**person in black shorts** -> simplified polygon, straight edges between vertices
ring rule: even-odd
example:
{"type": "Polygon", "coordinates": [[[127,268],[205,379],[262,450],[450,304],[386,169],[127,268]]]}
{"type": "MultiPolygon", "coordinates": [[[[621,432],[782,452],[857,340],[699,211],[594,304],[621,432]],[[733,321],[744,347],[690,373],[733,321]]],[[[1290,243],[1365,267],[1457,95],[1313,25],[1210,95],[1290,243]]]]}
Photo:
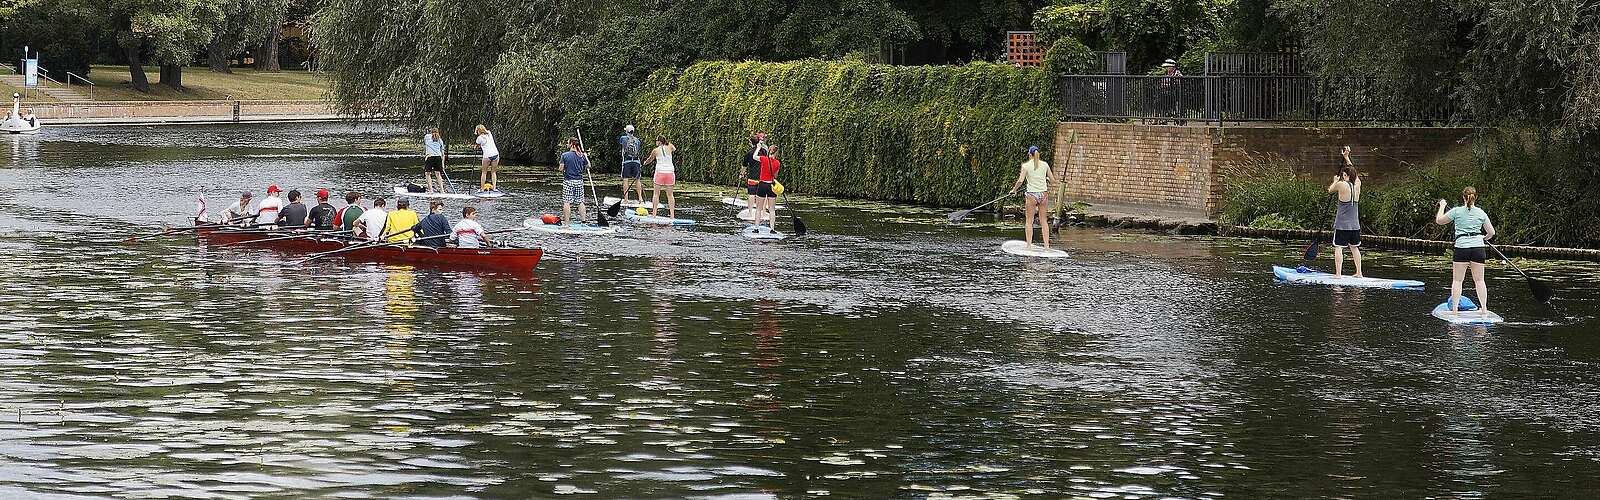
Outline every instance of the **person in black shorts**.
{"type": "Polygon", "coordinates": [[[746,169],[747,207],[753,209],[757,208],[758,194],[758,187],[760,183],[761,159],[769,154],[765,141],[766,133],[756,133],[749,138],[751,148],[743,159],[746,169]]]}
{"type": "Polygon", "coordinates": [[[629,186],[633,186],[638,201],[643,203],[642,186],[642,163],[640,154],[642,142],[635,134],[635,127],[631,124],[624,127],[624,134],[617,139],[620,147],[622,162],[620,176],[622,180],[622,202],[628,202],[629,186]]]}
{"type": "Polygon", "coordinates": [[[425,152],[424,173],[427,192],[441,192],[447,189],[444,173],[444,144],[438,128],[432,128],[423,138],[425,152]],[[435,188],[436,179],[439,187],[435,188]]]}

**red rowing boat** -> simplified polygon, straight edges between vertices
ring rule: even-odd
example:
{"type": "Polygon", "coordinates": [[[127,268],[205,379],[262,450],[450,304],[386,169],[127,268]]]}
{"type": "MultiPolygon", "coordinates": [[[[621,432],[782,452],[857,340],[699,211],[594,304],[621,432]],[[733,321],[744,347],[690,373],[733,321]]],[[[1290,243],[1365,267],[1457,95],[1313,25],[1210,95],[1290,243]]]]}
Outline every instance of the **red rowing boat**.
{"type": "MultiPolygon", "coordinates": [[[[542,258],[542,248],[435,248],[423,246],[384,246],[349,251],[338,255],[349,260],[498,270],[520,273],[530,273],[542,258]]],[[[226,244],[280,237],[290,234],[282,231],[252,231],[213,225],[199,229],[195,232],[201,239],[210,244],[226,244]]],[[[297,253],[316,253],[340,250],[347,247],[347,242],[339,239],[306,237],[263,242],[256,246],[297,253]]]]}

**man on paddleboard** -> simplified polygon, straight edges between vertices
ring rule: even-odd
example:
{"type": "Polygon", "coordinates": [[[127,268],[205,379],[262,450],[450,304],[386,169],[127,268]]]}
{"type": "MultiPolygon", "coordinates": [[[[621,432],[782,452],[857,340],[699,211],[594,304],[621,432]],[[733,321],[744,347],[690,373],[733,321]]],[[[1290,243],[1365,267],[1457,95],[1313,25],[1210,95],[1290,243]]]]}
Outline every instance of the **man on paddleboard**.
{"type": "Polygon", "coordinates": [[[1493,238],[1497,233],[1486,212],[1476,205],[1478,196],[1474,187],[1468,185],[1462,192],[1463,205],[1446,210],[1447,202],[1443,199],[1438,200],[1435,222],[1440,225],[1454,224],[1454,240],[1452,260],[1452,283],[1449,303],[1451,314],[1458,314],[1466,271],[1470,266],[1478,298],[1477,307],[1481,315],[1488,317],[1488,291],[1484,275],[1487,256],[1487,240],[1493,238]]]}
{"type": "Polygon", "coordinates": [[[1335,259],[1334,278],[1342,278],[1343,250],[1349,248],[1355,267],[1354,278],[1363,278],[1360,245],[1359,201],[1361,194],[1362,182],[1357,171],[1350,158],[1350,146],[1345,146],[1341,153],[1345,163],[1328,187],[1327,192],[1333,194],[1337,197],[1333,242],[1335,259]]]}
{"type": "Polygon", "coordinates": [[[565,227],[570,227],[570,219],[572,205],[577,204],[580,220],[586,220],[586,207],[584,193],[584,174],[588,164],[587,155],[581,151],[577,138],[568,138],[568,151],[563,153],[559,158],[563,176],[562,188],[563,204],[563,212],[561,224],[565,227]]]}
{"type": "Polygon", "coordinates": [[[629,187],[631,184],[636,192],[636,200],[643,203],[642,188],[642,163],[640,155],[642,142],[635,134],[635,127],[630,124],[624,128],[624,134],[618,138],[621,154],[622,199],[624,204],[628,202],[629,187]]]}

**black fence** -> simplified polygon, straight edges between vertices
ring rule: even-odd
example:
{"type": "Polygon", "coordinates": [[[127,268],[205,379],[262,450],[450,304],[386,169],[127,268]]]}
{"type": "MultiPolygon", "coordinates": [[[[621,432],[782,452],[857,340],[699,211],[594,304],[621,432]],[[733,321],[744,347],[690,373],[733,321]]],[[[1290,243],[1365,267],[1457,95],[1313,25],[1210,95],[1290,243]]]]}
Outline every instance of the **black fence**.
{"type": "Polygon", "coordinates": [[[1062,77],[1058,82],[1064,119],[1140,119],[1165,123],[1212,122],[1360,122],[1444,125],[1469,121],[1445,98],[1436,99],[1434,105],[1416,106],[1398,98],[1396,93],[1378,88],[1377,79],[1361,77],[1331,77],[1251,75],[1203,76],[1178,76],[1075,75],[1062,77]]]}

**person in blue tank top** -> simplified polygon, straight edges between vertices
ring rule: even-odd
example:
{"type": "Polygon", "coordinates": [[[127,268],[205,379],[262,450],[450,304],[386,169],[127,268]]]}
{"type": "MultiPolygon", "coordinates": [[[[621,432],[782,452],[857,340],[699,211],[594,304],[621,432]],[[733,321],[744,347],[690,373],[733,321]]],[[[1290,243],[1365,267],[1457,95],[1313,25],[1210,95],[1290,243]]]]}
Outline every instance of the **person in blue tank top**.
{"type": "Polygon", "coordinates": [[[1474,187],[1468,186],[1462,190],[1463,205],[1447,210],[1447,201],[1440,198],[1435,220],[1438,225],[1453,224],[1454,241],[1452,263],[1453,278],[1449,303],[1452,314],[1458,313],[1466,270],[1471,269],[1478,298],[1477,308],[1486,318],[1489,310],[1487,298],[1488,294],[1484,273],[1487,254],[1487,240],[1493,238],[1496,232],[1486,212],[1476,205],[1478,196],[1474,187]]]}
{"type": "Polygon", "coordinates": [[[1352,277],[1359,278],[1363,277],[1360,248],[1361,240],[1360,236],[1359,207],[1362,184],[1360,177],[1350,158],[1350,146],[1345,146],[1341,153],[1345,163],[1328,187],[1327,192],[1336,196],[1337,203],[1334,224],[1334,236],[1333,240],[1335,263],[1333,278],[1342,278],[1343,250],[1349,248],[1354,263],[1355,271],[1352,277]]]}

